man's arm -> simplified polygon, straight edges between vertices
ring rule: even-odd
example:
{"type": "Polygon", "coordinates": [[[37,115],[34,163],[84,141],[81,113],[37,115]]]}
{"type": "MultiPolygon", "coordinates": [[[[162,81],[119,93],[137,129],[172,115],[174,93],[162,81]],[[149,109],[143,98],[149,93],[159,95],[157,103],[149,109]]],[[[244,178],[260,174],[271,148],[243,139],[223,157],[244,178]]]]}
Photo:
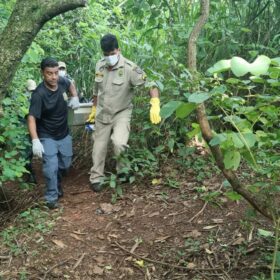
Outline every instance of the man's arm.
{"type": "Polygon", "coordinates": [[[44,148],[38,137],[38,136],[36,128],[36,120],[34,116],[30,115],[28,115],[27,123],[29,132],[32,139],[32,151],[34,155],[39,157],[42,158],[44,152],[44,148]]]}
{"type": "Polygon", "coordinates": [[[78,95],[76,88],[74,84],[75,83],[71,81],[70,87],[69,88],[69,92],[72,97],[77,97],[78,95]]]}
{"type": "Polygon", "coordinates": [[[70,100],[68,104],[68,106],[75,110],[76,109],[78,109],[80,107],[78,94],[75,86],[74,83],[71,82],[69,88],[69,92],[71,96],[70,100]]]}
{"type": "Polygon", "coordinates": [[[159,98],[159,92],[158,88],[154,87],[150,89],[150,97],[153,98],[159,98]]]}
{"type": "Polygon", "coordinates": [[[95,106],[96,108],[97,104],[98,96],[93,96],[93,106],[95,106]]]}
{"type": "Polygon", "coordinates": [[[32,139],[32,140],[34,139],[38,139],[38,137],[36,127],[36,120],[34,116],[30,115],[28,115],[28,120],[27,118],[28,122],[27,120],[28,128],[29,132],[32,139]]]}

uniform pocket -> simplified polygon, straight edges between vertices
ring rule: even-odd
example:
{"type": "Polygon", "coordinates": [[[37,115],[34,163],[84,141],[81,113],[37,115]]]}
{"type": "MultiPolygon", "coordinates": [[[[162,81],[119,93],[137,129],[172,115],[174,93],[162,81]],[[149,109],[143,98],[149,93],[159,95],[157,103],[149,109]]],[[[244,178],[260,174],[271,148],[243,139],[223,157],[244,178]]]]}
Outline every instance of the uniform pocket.
{"type": "Polygon", "coordinates": [[[117,86],[121,86],[124,82],[124,79],[115,79],[115,81],[114,79],[112,83],[117,86]]]}
{"type": "Polygon", "coordinates": [[[114,79],[112,82],[112,89],[113,93],[117,93],[122,91],[124,83],[124,79],[114,79]]]}
{"type": "Polygon", "coordinates": [[[98,76],[96,77],[95,78],[95,82],[98,83],[102,83],[103,81],[103,76],[101,77],[102,76],[98,76]]]}

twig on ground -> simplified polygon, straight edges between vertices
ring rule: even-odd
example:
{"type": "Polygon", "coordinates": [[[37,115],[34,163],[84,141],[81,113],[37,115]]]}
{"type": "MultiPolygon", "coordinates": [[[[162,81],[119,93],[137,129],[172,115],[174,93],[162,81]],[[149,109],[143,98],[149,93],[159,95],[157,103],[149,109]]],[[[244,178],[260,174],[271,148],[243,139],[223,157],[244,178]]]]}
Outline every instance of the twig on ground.
{"type": "Polygon", "coordinates": [[[60,266],[66,263],[70,260],[74,258],[71,257],[57,264],[52,266],[49,270],[46,271],[44,275],[43,280],[47,279],[48,274],[55,268],[60,266]]]}
{"type": "Polygon", "coordinates": [[[201,214],[202,214],[206,207],[208,203],[208,201],[206,201],[200,211],[197,212],[193,217],[188,220],[188,223],[190,223],[197,217],[201,214]]]}
{"type": "Polygon", "coordinates": [[[217,268],[189,268],[182,266],[175,265],[168,263],[151,259],[149,258],[143,257],[131,252],[123,247],[118,243],[115,240],[114,244],[121,249],[127,253],[137,258],[137,259],[141,259],[146,261],[149,262],[159,264],[161,265],[170,267],[184,270],[193,271],[213,271],[222,270],[224,269],[219,267],[217,268]]]}
{"type": "Polygon", "coordinates": [[[73,267],[73,270],[75,270],[80,264],[84,258],[86,254],[87,253],[83,253],[79,259],[77,261],[73,267]]]}
{"type": "MultiPolygon", "coordinates": [[[[192,218],[188,220],[188,223],[190,223],[197,217],[202,214],[208,204],[208,201],[206,201],[200,211],[195,214],[192,218]]],[[[223,186],[223,184],[221,184],[218,190],[218,192],[220,191],[223,186]]]]}

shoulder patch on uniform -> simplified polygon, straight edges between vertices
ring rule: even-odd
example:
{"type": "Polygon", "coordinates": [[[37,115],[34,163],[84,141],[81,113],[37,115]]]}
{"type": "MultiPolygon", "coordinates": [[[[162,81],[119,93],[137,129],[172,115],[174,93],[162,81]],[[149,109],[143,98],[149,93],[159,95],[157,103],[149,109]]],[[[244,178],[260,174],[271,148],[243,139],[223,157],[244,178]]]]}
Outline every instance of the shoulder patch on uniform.
{"type": "Polygon", "coordinates": [[[133,68],[133,71],[137,72],[139,74],[143,74],[144,73],[142,69],[140,67],[136,66],[133,68]]]}
{"type": "Polygon", "coordinates": [[[102,72],[98,71],[95,73],[96,78],[97,77],[103,77],[104,75],[102,72]]]}
{"type": "Polygon", "coordinates": [[[123,69],[119,69],[118,72],[118,76],[121,77],[125,74],[124,73],[123,69]]]}

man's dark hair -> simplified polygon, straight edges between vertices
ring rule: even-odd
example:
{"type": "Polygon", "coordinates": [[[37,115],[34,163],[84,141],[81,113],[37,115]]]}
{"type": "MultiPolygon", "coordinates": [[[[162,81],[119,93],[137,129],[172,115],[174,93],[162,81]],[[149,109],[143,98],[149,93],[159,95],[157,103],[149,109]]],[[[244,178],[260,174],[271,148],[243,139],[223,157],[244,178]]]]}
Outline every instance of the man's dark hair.
{"type": "Polygon", "coordinates": [[[111,34],[107,34],[103,36],[100,41],[101,48],[103,52],[109,52],[119,48],[118,41],[115,35],[111,34]]]}
{"type": "Polygon", "coordinates": [[[44,58],[41,62],[41,66],[40,64],[41,70],[43,70],[48,67],[58,67],[58,64],[57,60],[51,57],[46,57],[48,58],[44,58]]]}

